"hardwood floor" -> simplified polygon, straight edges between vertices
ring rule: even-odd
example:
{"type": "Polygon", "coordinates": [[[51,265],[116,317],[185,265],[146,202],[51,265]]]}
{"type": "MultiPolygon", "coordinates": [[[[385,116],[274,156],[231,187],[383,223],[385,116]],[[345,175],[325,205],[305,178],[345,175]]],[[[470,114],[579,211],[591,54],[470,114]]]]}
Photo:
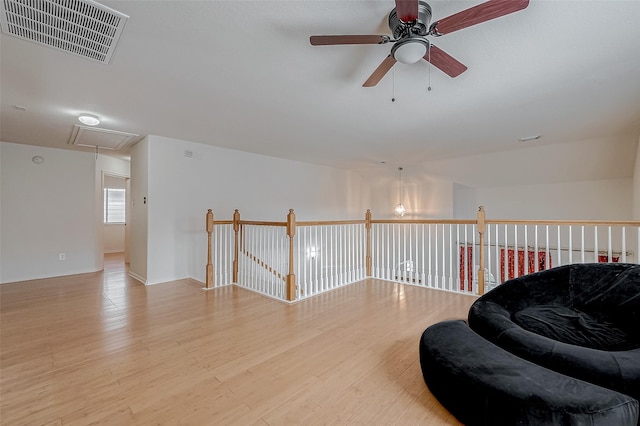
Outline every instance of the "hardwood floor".
{"type": "Polygon", "coordinates": [[[105,257],[105,272],[0,285],[0,417],[2,425],[173,424],[211,425],[230,424],[244,425],[349,424],[386,425],[455,425],[459,424],[433,397],[422,380],[418,356],[418,341],[423,330],[429,325],[447,318],[465,318],[474,297],[419,288],[370,279],[290,306],[234,286],[202,292],[200,283],[184,280],[146,287],[127,276],[119,254],[105,257]]]}

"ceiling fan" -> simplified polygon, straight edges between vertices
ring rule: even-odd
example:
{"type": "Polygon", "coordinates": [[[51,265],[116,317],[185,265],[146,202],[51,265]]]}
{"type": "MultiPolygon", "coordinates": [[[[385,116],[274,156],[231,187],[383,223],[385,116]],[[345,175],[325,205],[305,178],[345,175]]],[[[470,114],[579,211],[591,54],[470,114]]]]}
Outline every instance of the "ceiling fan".
{"type": "Polygon", "coordinates": [[[363,87],[374,87],[397,62],[412,64],[424,59],[451,77],[456,77],[465,71],[467,67],[445,52],[429,42],[427,36],[437,37],[487,21],[525,9],[529,5],[529,0],[491,0],[439,20],[430,24],[432,15],[431,8],[426,2],[417,0],[395,0],[396,7],[390,12],[388,20],[389,26],[394,38],[387,35],[315,35],[310,37],[310,43],[315,46],[322,45],[379,44],[393,43],[390,53],[374,71],[368,79],[364,82],[363,87]]]}

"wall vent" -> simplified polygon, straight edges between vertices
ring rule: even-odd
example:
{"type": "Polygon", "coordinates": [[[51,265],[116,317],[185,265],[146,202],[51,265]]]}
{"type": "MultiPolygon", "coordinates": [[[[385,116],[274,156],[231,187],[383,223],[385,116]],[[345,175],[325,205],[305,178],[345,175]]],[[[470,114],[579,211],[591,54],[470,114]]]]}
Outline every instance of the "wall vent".
{"type": "Polygon", "coordinates": [[[133,144],[140,135],[130,133],[86,126],[78,125],[74,125],[74,128],[69,143],[77,146],[92,147],[104,149],[120,151],[124,150],[133,144]]]}
{"type": "Polygon", "coordinates": [[[89,59],[104,63],[109,63],[128,18],[128,16],[107,7],[91,0],[0,0],[0,25],[2,32],[22,39],[31,41],[89,59]]]}

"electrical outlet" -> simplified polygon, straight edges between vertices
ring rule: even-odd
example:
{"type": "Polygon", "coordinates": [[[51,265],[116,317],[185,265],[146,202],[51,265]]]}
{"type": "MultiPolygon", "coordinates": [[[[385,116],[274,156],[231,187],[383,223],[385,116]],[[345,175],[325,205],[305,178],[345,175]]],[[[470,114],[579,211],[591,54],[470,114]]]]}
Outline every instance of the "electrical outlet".
{"type": "Polygon", "coordinates": [[[66,260],[66,254],[64,253],[59,253],[59,260],[62,261],[66,260]]]}

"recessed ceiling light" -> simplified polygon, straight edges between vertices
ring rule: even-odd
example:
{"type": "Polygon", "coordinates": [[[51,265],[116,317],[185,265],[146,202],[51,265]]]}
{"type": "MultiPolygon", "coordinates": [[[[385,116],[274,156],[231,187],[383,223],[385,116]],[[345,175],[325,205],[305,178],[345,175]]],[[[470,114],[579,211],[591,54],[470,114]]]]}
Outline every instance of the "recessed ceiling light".
{"type": "Polygon", "coordinates": [[[535,140],[539,140],[541,137],[541,135],[534,135],[536,136],[523,137],[518,139],[522,142],[527,142],[535,140]]]}
{"type": "Polygon", "coordinates": [[[83,114],[78,117],[79,121],[86,125],[91,126],[95,126],[101,123],[100,122],[100,121],[97,116],[96,116],[92,114],[83,114]]]}

